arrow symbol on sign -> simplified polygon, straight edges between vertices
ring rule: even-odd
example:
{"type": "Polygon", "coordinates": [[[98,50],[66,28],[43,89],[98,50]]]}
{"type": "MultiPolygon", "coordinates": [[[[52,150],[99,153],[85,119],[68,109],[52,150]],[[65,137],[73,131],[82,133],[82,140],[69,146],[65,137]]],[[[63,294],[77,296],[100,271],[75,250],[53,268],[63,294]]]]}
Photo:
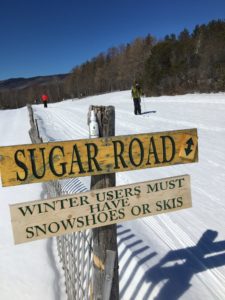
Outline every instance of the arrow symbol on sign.
{"type": "Polygon", "coordinates": [[[186,149],[185,147],[185,152],[187,156],[193,151],[191,148],[194,144],[192,138],[189,138],[187,142],[185,143],[188,145],[186,149]]]}

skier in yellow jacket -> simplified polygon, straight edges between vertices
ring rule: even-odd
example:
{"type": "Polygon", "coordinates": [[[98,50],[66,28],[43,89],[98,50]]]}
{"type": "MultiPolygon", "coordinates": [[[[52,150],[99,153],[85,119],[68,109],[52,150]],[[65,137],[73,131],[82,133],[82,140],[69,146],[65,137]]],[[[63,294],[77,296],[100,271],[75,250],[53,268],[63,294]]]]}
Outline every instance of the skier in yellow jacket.
{"type": "Polygon", "coordinates": [[[142,91],[140,86],[138,82],[136,81],[135,81],[132,87],[132,88],[131,92],[134,104],[134,113],[135,115],[140,114],[141,114],[141,99],[142,91]]]}

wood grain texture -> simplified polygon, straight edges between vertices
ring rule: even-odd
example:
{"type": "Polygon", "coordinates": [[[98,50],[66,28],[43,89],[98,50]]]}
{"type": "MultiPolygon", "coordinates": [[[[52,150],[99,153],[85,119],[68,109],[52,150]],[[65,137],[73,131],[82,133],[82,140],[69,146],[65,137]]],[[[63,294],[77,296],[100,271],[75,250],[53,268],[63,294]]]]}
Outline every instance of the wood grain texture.
{"type": "Polygon", "coordinates": [[[15,242],[17,244],[60,235],[84,230],[90,228],[95,228],[123,222],[129,220],[175,211],[191,207],[190,175],[182,175],[180,176],[172,177],[128,185],[95,190],[87,192],[57,198],[28,202],[14,204],[10,206],[11,218],[15,242]]]}
{"type": "Polygon", "coordinates": [[[119,136],[91,139],[36,144],[32,145],[20,145],[16,146],[0,147],[0,161],[2,181],[2,186],[9,186],[67,178],[95,175],[115,173],[124,171],[158,167],[180,164],[190,163],[198,161],[197,129],[189,129],[175,131],[119,136]],[[188,147],[186,144],[191,136],[195,144],[190,146],[191,151],[190,154],[184,154],[184,149],[188,147]]]}

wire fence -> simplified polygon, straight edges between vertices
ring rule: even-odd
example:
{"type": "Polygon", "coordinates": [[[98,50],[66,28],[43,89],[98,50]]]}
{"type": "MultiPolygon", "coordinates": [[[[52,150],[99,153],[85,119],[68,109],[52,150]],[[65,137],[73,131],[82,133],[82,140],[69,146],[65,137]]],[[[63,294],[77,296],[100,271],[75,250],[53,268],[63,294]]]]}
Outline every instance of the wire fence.
{"type": "MultiPolygon", "coordinates": [[[[56,237],[57,245],[57,249],[60,263],[62,264],[62,268],[64,273],[66,291],[68,300],[86,300],[91,299],[91,295],[92,255],[93,252],[92,247],[92,230],[85,230],[81,232],[77,232],[56,237]]],[[[53,181],[46,184],[47,193],[49,198],[55,197],[83,192],[86,191],[86,187],[81,183],[79,179],[75,178],[76,179],[71,179],[59,181],[53,181]]]]}
{"type": "MultiPolygon", "coordinates": [[[[88,300],[92,298],[91,284],[92,272],[92,259],[93,255],[92,240],[92,230],[86,230],[81,232],[77,232],[56,237],[59,260],[62,265],[62,268],[64,272],[66,292],[68,300],[88,300]]],[[[78,193],[83,192],[87,190],[78,178],[59,181],[53,181],[43,184],[46,190],[49,198],[78,193]]],[[[38,125],[34,119],[32,107],[28,104],[28,108],[30,119],[31,128],[29,132],[31,139],[33,143],[41,143],[43,139],[39,136],[38,125]]]]}
{"type": "MultiPolygon", "coordinates": [[[[91,299],[91,293],[92,257],[93,252],[92,245],[92,230],[85,230],[81,232],[77,232],[56,237],[57,243],[57,248],[60,261],[62,268],[64,272],[67,297],[68,300],[86,300],[91,299]]],[[[69,194],[82,192],[86,191],[85,186],[78,180],[80,179],[74,179],[64,180],[60,182],[55,181],[47,184],[48,196],[51,197],[55,197],[64,195],[69,194]]]]}

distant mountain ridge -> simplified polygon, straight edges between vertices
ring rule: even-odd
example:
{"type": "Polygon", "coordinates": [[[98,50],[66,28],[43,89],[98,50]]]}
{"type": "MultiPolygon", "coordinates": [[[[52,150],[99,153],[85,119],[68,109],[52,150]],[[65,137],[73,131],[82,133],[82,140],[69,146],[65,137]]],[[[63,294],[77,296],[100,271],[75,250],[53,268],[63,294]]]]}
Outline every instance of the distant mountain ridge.
{"type": "Polygon", "coordinates": [[[0,90],[15,89],[22,89],[27,88],[31,86],[38,85],[44,85],[48,84],[57,80],[61,81],[65,79],[68,75],[69,74],[57,74],[57,75],[38,76],[34,77],[26,78],[19,77],[21,78],[12,78],[5,80],[1,80],[0,83],[0,90]]]}

